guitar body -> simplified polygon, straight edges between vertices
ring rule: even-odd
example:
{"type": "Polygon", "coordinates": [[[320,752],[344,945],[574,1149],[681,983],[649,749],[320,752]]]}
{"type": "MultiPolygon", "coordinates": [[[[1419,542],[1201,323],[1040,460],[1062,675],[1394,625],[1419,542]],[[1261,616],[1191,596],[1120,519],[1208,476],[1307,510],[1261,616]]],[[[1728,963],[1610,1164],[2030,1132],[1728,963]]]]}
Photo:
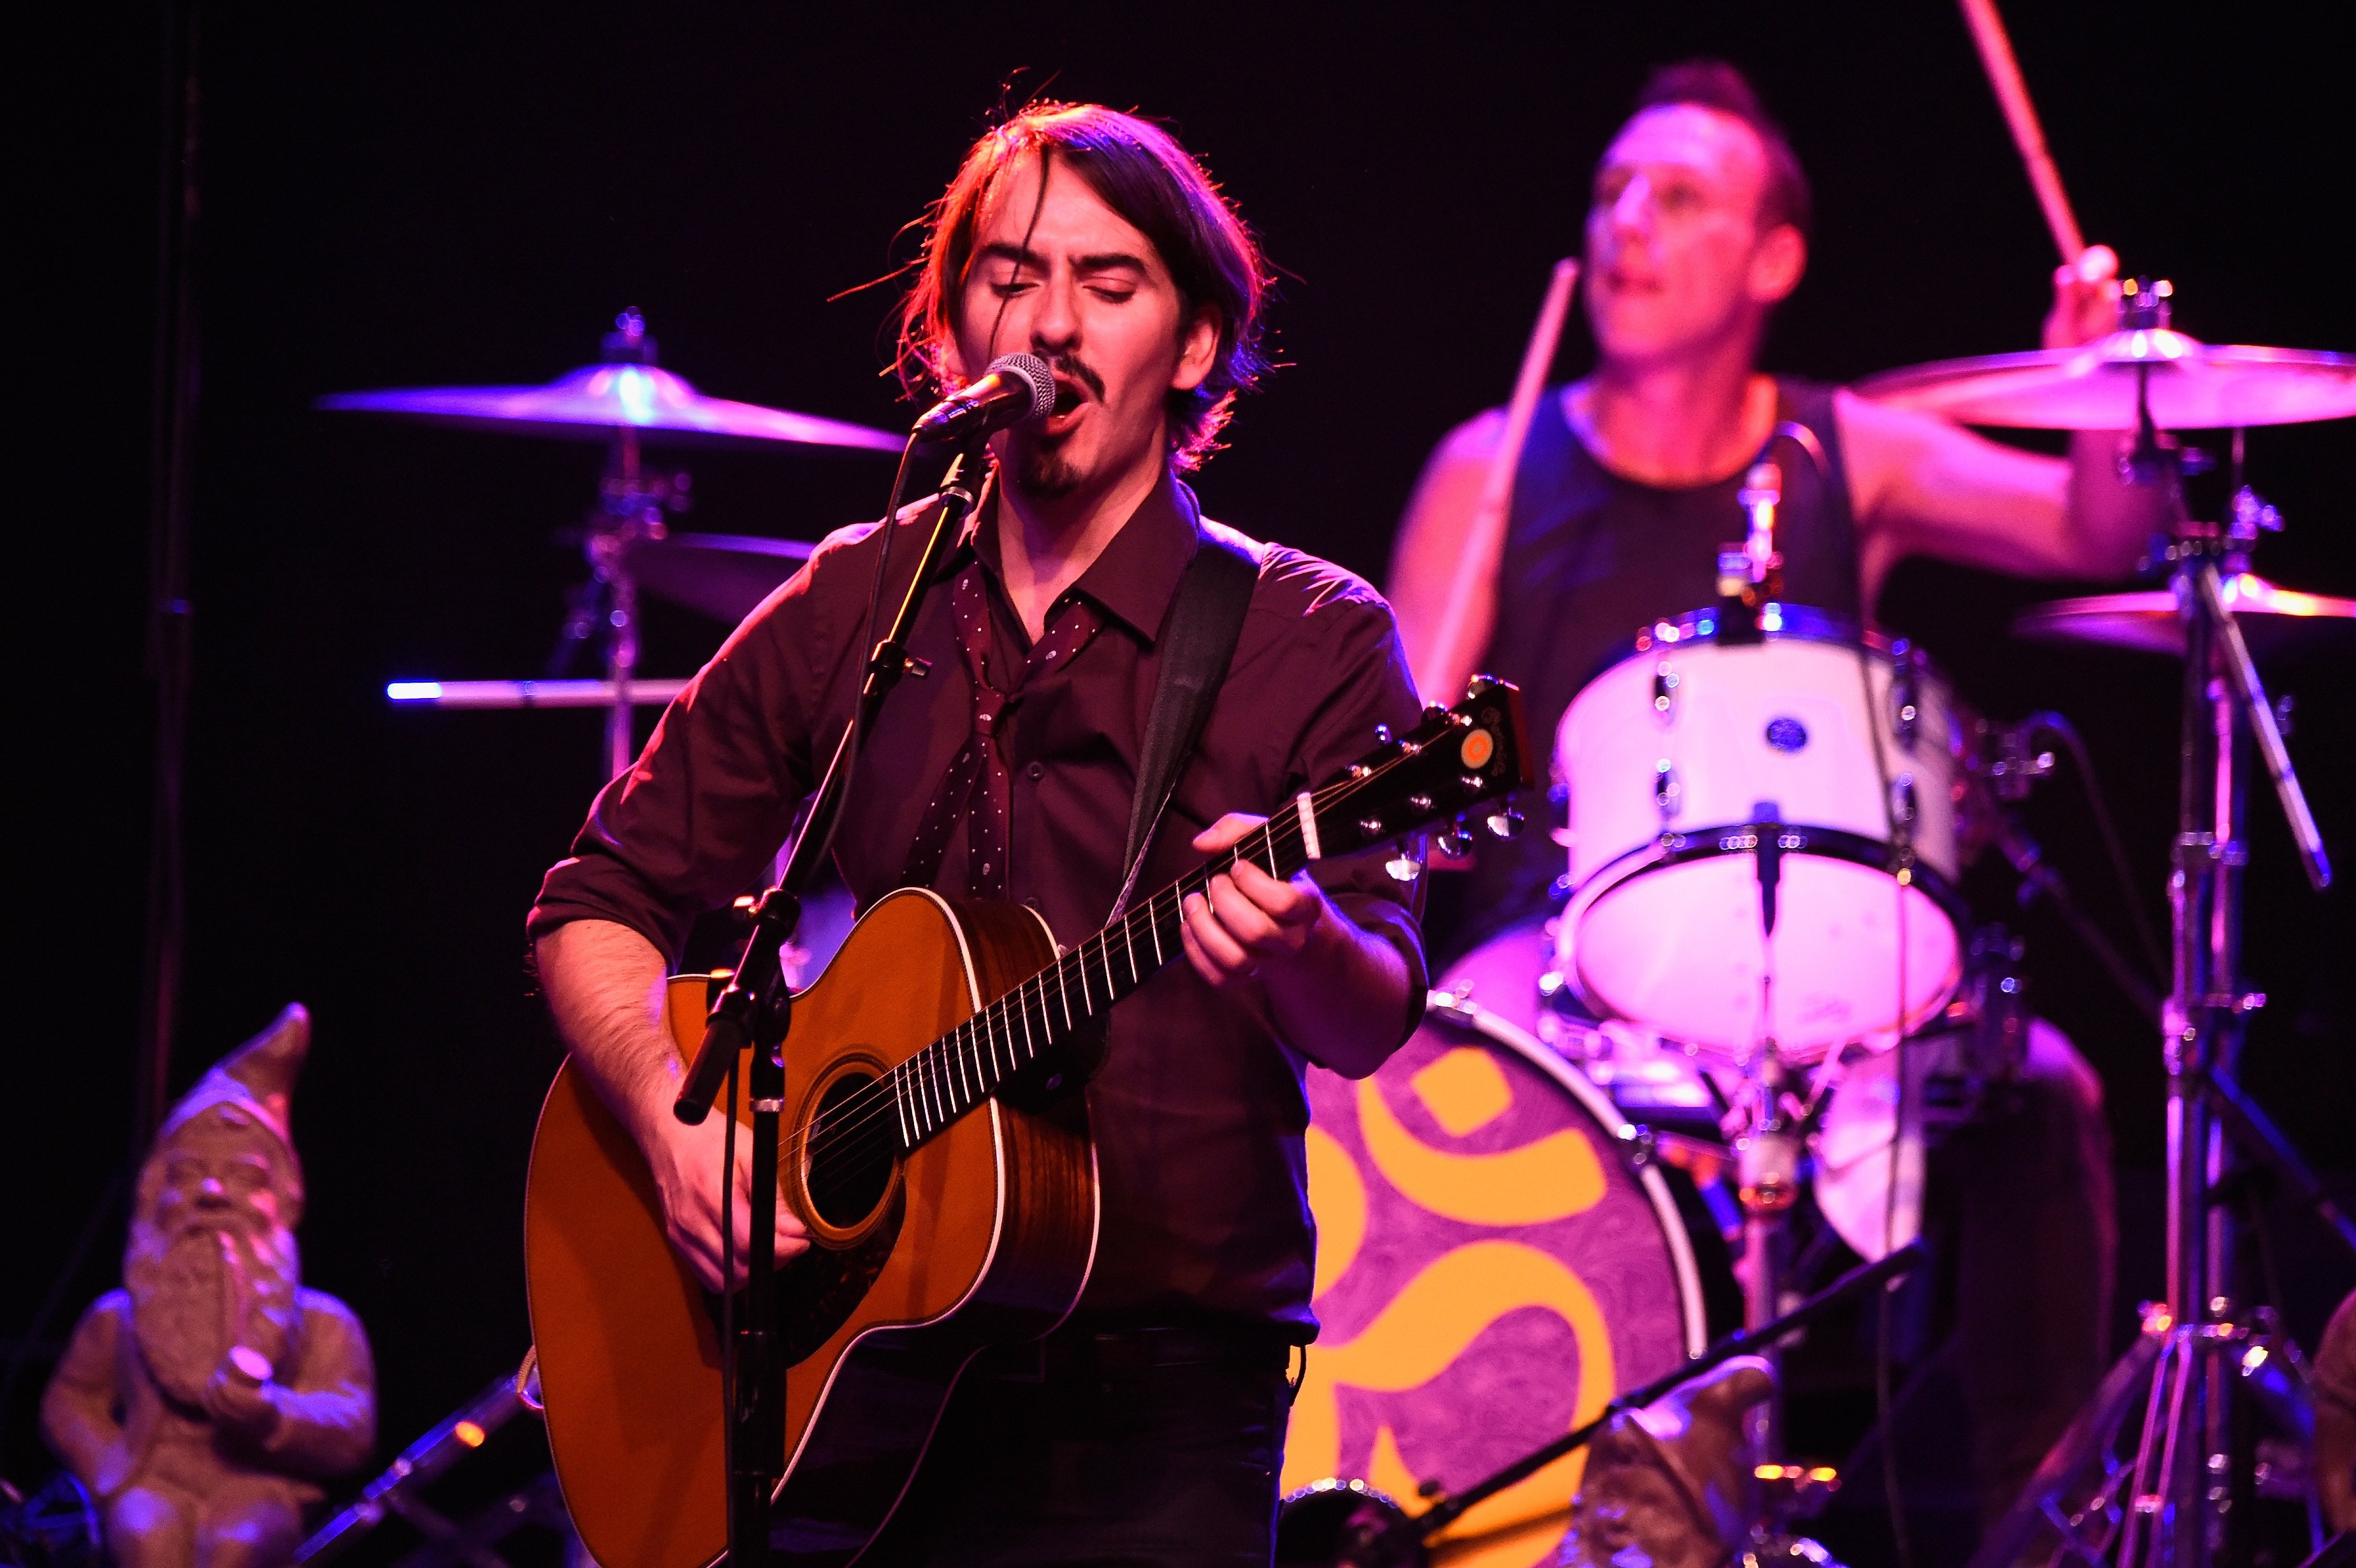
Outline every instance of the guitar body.
{"type": "MultiPolygon", "coordinates": [[[[857,924],[824,976],[796,997],[787,1068],[780,1186],[815,1244],[779,1272],[777,1332],[784,1374],[787,1471],[776,1494],[771,1539],[778,1560],[803,1568],[851,1563],[896,1508],[960,1372],[984,1345],[1038,1337],[1068,1315],[1088,1276],[1098,1220],[1095,1164],[1080,1095],[1030,1111],[994,1097],[884,1167],[871,1184],[813,1181],[797,1153],[800,1131],[821,1108],[836,1125],[880,1104],[863,1087],[1056,958],[1054,939],[1033,912],[903,890],[878,901],[857,924]]],[[[555,1470],[584,1546],[604,1568],[704,1568],[726,1551],[724,1440],[718,1306],[669,1249],[655,1182],[630,1136],[569,1061],[552,1087],[535,1134],[527,1192],[526,1248],[530,1315],[555,1470]]],[[[701,1040],[708,982],[701,976],[672,980],[665,1008],[671,1037],[684,1061],[701,1040]]]]}

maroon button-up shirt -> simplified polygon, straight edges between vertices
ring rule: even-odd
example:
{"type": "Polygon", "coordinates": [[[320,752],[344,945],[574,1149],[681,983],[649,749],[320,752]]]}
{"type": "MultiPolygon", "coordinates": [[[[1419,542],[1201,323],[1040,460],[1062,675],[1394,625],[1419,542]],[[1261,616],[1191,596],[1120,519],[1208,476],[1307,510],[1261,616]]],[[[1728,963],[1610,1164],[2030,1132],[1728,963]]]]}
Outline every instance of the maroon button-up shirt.
{"type": "MultiPolygon", "coordinates": [[[[1110,1012],[1108,1058],[1087,1092],[1103,1193],[1102,1233],[1084,1308],[1143,1318],[1215,1315],[1278,1322],[1308,1338],[1314,1239],[1305,1187],[1303,1057],[1272,1035],[1262,1007],[1213,992],[1182,958],[1110,1012]]],[[[602,792],[569,857],[552,869],[529,923],[532,936],[584,917],[625,923],[675,956],[691,919],[754,885],[782,843],[853,707],[881,527],[872,524],[841,530],[742,626],[669,709],[634,768],[602,792]]],[[[1068,663],[1031,672],[994,720],[1012,781],[1009,897],[1037,908],[1066,948],[1099,930],[1118,892],[1143,731],[1158,674],[1157,635],[1203,528],[1191,491],[1173,478],[1157,487],[1073,587],[1106,622],[1068,663]]],[[[1265,812],[1337,774],[1375,746],[1376,724],[1411,728],[1419,709],[1387,605],[1367,583],[1320,560],[1223,530],[1262,562],[1231,667],[1138,881],[1141,899],[1202,862],[1191,837],[1227,811],[1265,812]]],[[[930,668],[885,701],[851,789],[833,853],[862,908],[896,885],[927,802],[973,730],[974,695],[945,582],[929,593],[908,645],[930,668]]],[[[1426,978],[1414,896],[1369,855],[1320,860],[1312,872],[1341,910],[1406,957],[1410,997],[1391,1046],[1419,1021],[1426,978]]],[[[951,564],[987,578],[993,670],[1023,670],[1028,642],[998,580],[993,530],[983,528],[951,564]]],[[[943,855],[937,888],[965,893],[969,859],[962,823],[943,855]]],[[[913,573],[926,523],[912,514],[897,525],[893,575],[913,573]]]]}

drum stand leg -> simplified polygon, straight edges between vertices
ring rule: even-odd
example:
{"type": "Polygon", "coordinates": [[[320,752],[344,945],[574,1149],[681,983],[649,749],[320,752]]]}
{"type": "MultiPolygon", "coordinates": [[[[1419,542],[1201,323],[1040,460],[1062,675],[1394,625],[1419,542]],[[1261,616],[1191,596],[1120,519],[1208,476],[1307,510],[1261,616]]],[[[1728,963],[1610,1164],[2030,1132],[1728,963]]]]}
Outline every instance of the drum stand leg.
{"type": "MultiPolygon", "coordinates": [[[[1783,1313],[1789,1259],[1789,1211],[1798,1195],[1799,1167],[1804,1151],[1800,1127],[1784,1102],[1789,1072],[1771,1040],[1759,1053],[1745,1086],[1744,1125],[1736,1141],[1740,1199],[1744,1211],[1745,1328],[1756,1329],[1783,1313]]],[[[1783,1461],[1781,1346],[1766,1345],[1760,1351],[1775,1370],[1776,1393],[1754,1408],[1748,1419],[1757,1464],[1779,1465],[1783,1461]]]]}
{"type": "Polygon", "coordinates": [[[2227,1171],[2222,1124],[2215,1111],[2236,1059],[2246,1013],[2264,999],[2239,991],[2244,735],[2255,733],[2315,887],[2328,886],[2329,869],[2241,635],[2223,605],[2212,558],[2216,547],[2187,531],[2171,551],[2186,643],[2179,760],[2179,817],[2169,887],[2174,983],[2162,1008],[2162,1051],[2168,1073],[2167,1303],[2147,1310],[2144,1335],[2114,1371],[1974,1559],[1974,1568],[2011,1568],[2051,1525],[2062,1541],[2044,1561],[2111,1562],[2122,1568],[2235,1568],[2249,1558],[2247,1454],[2252,1400],[2296,1430],[2302,1421],[2294,1380],[2284,1380],[2279,1366],[2297,1355],[2262,1313],[2245,1314],[2235,1300],[2228,1213],[2212,1198],[2227,1171]],[[2113,1457],[2137,1391],[2146,1392],[2142,1427],[2131,1465],[2113,1457]]]}

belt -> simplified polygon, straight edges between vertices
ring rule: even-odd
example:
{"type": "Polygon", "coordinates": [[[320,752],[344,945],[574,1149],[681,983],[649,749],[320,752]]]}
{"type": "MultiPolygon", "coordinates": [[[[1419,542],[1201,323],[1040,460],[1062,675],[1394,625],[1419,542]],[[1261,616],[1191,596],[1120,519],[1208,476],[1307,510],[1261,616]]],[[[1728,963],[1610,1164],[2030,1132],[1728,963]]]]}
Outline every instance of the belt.
{"type": "Polygon", "coordinates": [[[1276,1376],[1288,1372],[1295,1347],[1275,1325],[1240,1323],[1228,1325],[1154,1325],[1116,1328],[1066,1327],[1041,1339],[995,1349],[984,1361],[985,1374],[1019,1381],[1112,1381],[1135,1380],[1162,1370],[1194,1366],[1215,1366],[1276,1376]]]}

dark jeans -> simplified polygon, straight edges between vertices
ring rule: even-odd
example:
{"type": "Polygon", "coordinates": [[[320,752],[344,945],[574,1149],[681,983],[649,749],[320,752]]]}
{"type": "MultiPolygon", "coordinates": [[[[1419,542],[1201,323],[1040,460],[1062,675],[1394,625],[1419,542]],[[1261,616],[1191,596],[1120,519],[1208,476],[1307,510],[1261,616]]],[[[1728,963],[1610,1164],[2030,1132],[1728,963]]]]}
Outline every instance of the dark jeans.
{"type": "Polygon", "coordinates": [[[1069,1328],[1055,1337],[1045,1356],[1034,1346],[987,1352],[961,1381],[905,1499],[859,1568],[941,1564],[1267,1565],[1272,1557],[1277,1481],[1290,1403],[1281,1345],[1248,1339],[1228,1345],[1203,1336],[1122,1336],[1099,1354],[1093,1334],[1069,1328]]]}

